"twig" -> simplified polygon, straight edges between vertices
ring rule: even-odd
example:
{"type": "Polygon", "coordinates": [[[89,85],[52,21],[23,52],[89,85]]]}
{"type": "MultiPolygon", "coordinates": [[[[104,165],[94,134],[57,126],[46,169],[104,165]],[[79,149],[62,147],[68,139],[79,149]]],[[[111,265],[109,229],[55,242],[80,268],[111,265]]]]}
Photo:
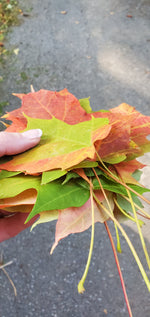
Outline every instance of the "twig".
{"type": "Polygon", "coordinates": [[[2,269],[4,273],[7,277],[13,288],[15,296],[17,296],[17,291],[15,286],[12,280],[9,275],[5,269],[6,268],[1,267],[1,269],[2,269]]]}
{"type": "Polygon", "coordinates": [[[7,277],[9,281],[13,288],[15,296],[17,296],[17,290],[12,280],[9,275],[5,269],[5,267],[13,263],[13,261],[10,261],[4,264],[3,263],[3,257],[1,252],[0,259],[0,269],[2,269],[2,270],[7,277]]]}
{"type": "Polygon", "coordinates": [[[0,265],[0,269],[2,269],[7,266],[13,263],[13,261],[10,261],[4,264],[0,265]]]}

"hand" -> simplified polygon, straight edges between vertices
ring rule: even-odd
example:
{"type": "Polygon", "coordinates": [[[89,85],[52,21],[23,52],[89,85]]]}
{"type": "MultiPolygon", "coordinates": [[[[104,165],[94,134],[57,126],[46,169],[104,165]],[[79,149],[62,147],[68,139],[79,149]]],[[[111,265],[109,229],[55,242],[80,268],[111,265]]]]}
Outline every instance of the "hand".
{"type": "MultiPolygon", "coordinates": [[[[35,130],[30,130],[22,133],[0,132],[0,157],[4,155],[12,155],[20,153],[29,149],[33,147],[39,143],[42,132],[40,129],[33,129],[35,130]]],[[[16,213],[8,217],[0,218],[0,242],[1,242],[15,236],[22,231],[33,224],[35,220],[38,216],[35,217],[30,221],[26,224],[24,224],[25,221],[28,215],[28,214],[23,213],[19,212],[21,213],[16,213]]]]}

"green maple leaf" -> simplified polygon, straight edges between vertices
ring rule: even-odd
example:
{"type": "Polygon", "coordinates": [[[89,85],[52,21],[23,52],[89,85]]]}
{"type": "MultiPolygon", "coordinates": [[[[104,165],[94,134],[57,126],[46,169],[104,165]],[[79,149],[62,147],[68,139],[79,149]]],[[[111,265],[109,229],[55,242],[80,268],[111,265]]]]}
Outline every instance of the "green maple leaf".
{"type": "Polygon", "coordinates": [[[55,180],[65,175],[66,173],[67,175],[67,171],[64,170],[64,171],[57,169],[59,170],[55,170],[47,171],[42,173],[42,180],[41,184],[43,185],[55,180]]]}
{"type": "Polygon", "coordinates": [[[54,169],[61,169],[63,170],[68,169],[77,164],[83,161],[88,158],[94,159],[95,155],[95,151],[94,142],[102,139],[106,137],[110,131],[110,127],[107,118],[96,118],[92,117],[91,120],[79,123],[74,125],[70,125],[64,122],[53,117],[51,120],[36,119],[32,118],[26,117],[28,121],[27,130],[39,128],[42,129],[43,133],[40,144],[34,148],[22,154],[13,157],[13,159],[5,163],[0,165],[0,169],[5,169],[11,171],[24,171],[30,174],[46,171],[54,169]]]}
{"type": "Polygon", "coordinates": [[[13,176],[15,176],[21,173],[19,172],[11,172],[3,170],[1,171],[0,172],[0,180],[5,178],[9,178],[13,176]]]}
{"type": "Polygon", "coordinates": [[[20,174],[22,175],[19,175],[7,178],[1,179],[0,184],[0,199],[11,197],[14,197],[24,191],[31,188],[35,188],[37,190],[39,189],[41,180],[41,177],[36,177],[28,175],[26,177],[24,174],[20,174]]]}
{"type": "Polygon", "coordinates": [[[27,222],[28,221],[37,214],[41,213],[43,211],[48,211],[52,210],[63,209],[71,207],[79,207],[85,204],[88,199],[89,199],[90,193],[89,188],[85,188],[81,187],[78,183],[72,182],[70,182],[66,183],[68,184],[62,185],[62,181],[59,179],[60,180],[56,180],[44,185],[41,185],[38,190],[38,194],[36,202],[33,209],[32,210],[26,221],[27,222]]]}
{"type": "Polygon", "coordinates": [[[85,99],[80,99],[79,101],[82,108],[88,113],[92,113],[92,108],[90,107],[90,103],[89,98],[83,98],[85,99]]]}

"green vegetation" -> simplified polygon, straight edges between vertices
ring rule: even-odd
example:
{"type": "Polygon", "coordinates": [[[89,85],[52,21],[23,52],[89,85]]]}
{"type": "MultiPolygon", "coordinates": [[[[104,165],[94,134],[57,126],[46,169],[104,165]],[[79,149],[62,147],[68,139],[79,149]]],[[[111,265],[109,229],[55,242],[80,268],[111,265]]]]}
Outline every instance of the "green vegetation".
{"type": "Polygon", "coordinates": [[[8,105],[10,104],[6,101],[2,101],[4,102],[0,102],[0,114],[1,116],[2,112],[3,107],[8,105]]]}
{"type": "Polygon", "coordinates": [[[3,60],[4,56],[8,55],[9,51],[5,48],[4,41],[8,32],[10,26],[12,26],[18,24],[19,20],[18,19],[18,15],[22,13],[18,6],[18,2],[15,0],[1,0],[0,5],[0,62],[3,60]]]}

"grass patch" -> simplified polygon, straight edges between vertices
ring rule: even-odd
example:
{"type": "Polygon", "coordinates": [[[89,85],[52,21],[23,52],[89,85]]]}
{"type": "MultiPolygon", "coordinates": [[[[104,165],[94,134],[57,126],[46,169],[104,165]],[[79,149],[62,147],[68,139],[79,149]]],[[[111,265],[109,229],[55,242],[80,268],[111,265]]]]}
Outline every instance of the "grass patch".
{"type": "Polygon", "coordinates": [[[3,59],[3,57],[9,54],[8,50],[5,48],[4,41],[10,27],[18,24],[19,22],[18,16],[22,13],[22,12],[18,5],[18,1],[14,0],[1,0],[0,3],[0,63],[3,59]]]}
{"type": "Polygon", "coordinates": [[[2,101],[1,103],[0,101],[0,115],[2,115],[3,107],[7,106],[8,105],[10,104],[6,101],[2,101]]]}

